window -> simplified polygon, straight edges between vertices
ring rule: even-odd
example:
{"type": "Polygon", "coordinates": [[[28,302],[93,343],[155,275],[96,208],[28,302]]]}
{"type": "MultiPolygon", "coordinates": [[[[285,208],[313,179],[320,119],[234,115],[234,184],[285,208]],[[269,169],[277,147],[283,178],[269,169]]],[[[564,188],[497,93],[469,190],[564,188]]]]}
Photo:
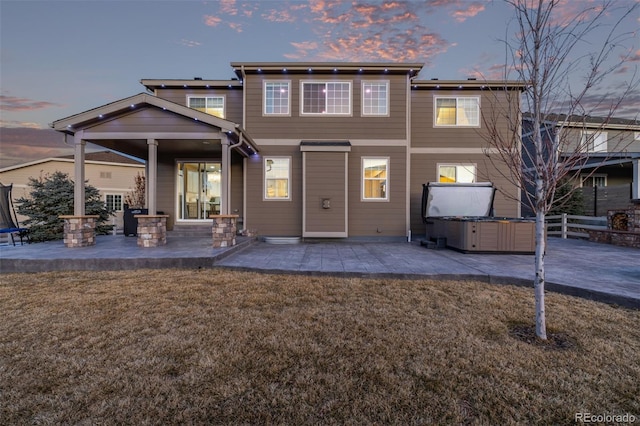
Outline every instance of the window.
{"type": "Polygon", "coordinates": [[[591,131],[583,131],[581,135],[580,145],[583,152],[602,152],[607,151],[607,132],[591,131]]]}
{"type": "Polygon", "coordinates": [[[389,115],[389,84],[385,81],[362,81],[362,116],[385,116],[389,115]]]}
{"type": "Polygon", "coordinates": [[[121,194],[106,194],[105,197],[105,203],[107,208],[112,210],[115,211],[122,211],[122,203],[123,199],[121,194]]]}
{"type": "Polygon", "coordinates": [[[302,114],[316,114],[320,115],[324,114],[347,115],[351,114],[351,82],[302,82],[302,114]]]}
{"type": "Polygon", "coordinates": [[[103,179],[111,179],[112,177],[112,172],[107,172],[101,171],[100,174],[100,178],[103,179]]]}
{"type": "Polygon", "coordinates": [[[478,127],[480,124],[479,119],[480,115],[479,111],[480,97],[435,97],[435,126],[471,126],[478,127]]]}
{"type": "Polygon", "coordinates": [[[290,115],[290,81],[264,81],[264,115],[290,115]]]}
{"type": "Polygon", "coordinates": [[[472,164],[438,164],[438,182],[445,183],[472,183],[476,182],[476,166],[472,164]]]}
{"type": "Polygon", "coordinates": [[[264,189],[264,198],[267,200],[286,200],[290,199],[290,185],[291,159],[286,157],[265,157],[264,162],[264,174],[265,178],[264,189]]]}
{"type": "Polygon", "coordinates": [[[581,175],[581,187],[603,187],[607,186],[607,174],[593,174],[591,175],[581,175]]]}
{"type": "Polygon", "coordinates": [[[362,158],[362,165],[363,186],[362,199],[364,200],[388,200],[388,182],[389,160],[388,158],[362,158]]]}
{"type": "Polygon", "coordinates": [[[224,118],[224,106],[225,100],[224,96],[213,96],[211,97],[188,97],[188,106],[192,108],[208,114],[216,116],[220,118],[224,118]]]}

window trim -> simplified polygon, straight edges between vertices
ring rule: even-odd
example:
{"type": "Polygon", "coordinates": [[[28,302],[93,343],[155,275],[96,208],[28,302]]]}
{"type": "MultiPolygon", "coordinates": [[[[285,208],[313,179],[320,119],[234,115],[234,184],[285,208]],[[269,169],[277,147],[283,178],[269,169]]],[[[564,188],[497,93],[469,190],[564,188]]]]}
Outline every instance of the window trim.
{"type": "Polygon", "coordinates": [[[353,117],[353,84],[352,80],[300,80],[300,116],[315,117],[353,117]],[[334,83],[347,84],[349,89],[348,109],[349,108],[348,113],[320,113],[304,112],[304,84],[329,84],[334,83]]]}
{"type": "Polygon", "coordinates": [[[440,128],[481,128],[481,96],[460,96],[452,95],[448,96],[444,95],[440,95],[438,96],[434,96],[433,103],[433,126],[440,128]],[[478,123],[465,125],[461,124],[438,124],[437,121],[437,101],[440,99],[455,99],[456,103],[456,122],[457,120],[458,99],[477,99],[477,105],[478,123]]]}
{"type": "Polygon", "coordinates": [[[609,141],[608,136],[608,132],[604,131],[594,130],[582,130],[580,134],[580,139],[579,143],[581,148],[582,148],[582,152],[591,153],[604,152],[608,152],[608,143],[609,141]],[[605,150],[596,150],[596,139],[600,137],[604,138],[603,143],[605,150]],[[590,138],[593,145],[593,149],[590,148],[589,143],[590,138]],[[590,136],[594,136],[591,139],[590,136]]]}
{"type": "Polygon", "coordinates": [[[588,174],[580,174],[580,180],[579,178],[580,187],[583,188],[581,187],[591,188],[596,187],[595,182],[595,178],[604,178],[604,185],[602,186],[597,186],[600,187],[606,187],[608,184],[608,175],[605,173],[596,173],[590,174],[586,173],[588,174]],[[593,185],[591,186],[584,186],[584,181],[589,178],[592,179],[593,185]]]}
{"type": "Polygon", "coordinates": [[[120,212],[124,211],[124,198],[125,200],[124,194],[121,193],[108,192],[104,193],[104,202],[106,207],[108,202],[106,197],[111,196],[119,196],[120,198],[120,207],[122,207],[118,210],[114,209],[113,211],[116,212],[120,212]]]}
{"type": "Polygon", "coordinates": [[[201,95],[191,94],[186,96],[187,100],[187,107],[194,109],[197,109],[190,106],[191,99],[200,98],[205,98],[205,110],[206,108],[206,102],[207,98],[222,98],[222,117],[212,114],[208,113],[205,111],[199,111],[222,119],[226,119],[226,105],[227,107],[226,99],[226,95],[222,94],[210,95],[201,95]]]}
{"type": "Polygon", "coordinates": [[[292,88],[291,80],[286,80],[278,79],[276,80],[263,80],[262,89],[263,89],[262,104],[262,115],[266,117],[291,117],[291,107],[292,95],[291,86],[292,88]],[[272,113],[267,112],[267,89],[266,91],[267,85],[271,83],[285,83],[287,86],[288,95],[287,98],[287,113],[272,113]]]}
{"type": "Polygon", "coordinates": [[[456,182],[440,182],[440,167],[457,167],[455,168],[462,167],[466,168],[469,167],[474,167],[474,178],[472,183],[478,183],[478,168],[477,163],[454,163],[445,162],[441,163],[436,163],[436,181],[439,183],[467,183],[465,182],[459,182],[456,175],[456,182]]]}
{"type": "Polygon", "coordinates": [[[262,178],[263,184],[263,201],[291,201],[292,187],[292,156],[265,156],[263,159],[263,174],[262,178]],[[267,170],[267,161],[270,159],[284,159],[288,160],[287,192],[287,197],[267,197],[267,178],[266,174],[267,170]]]}
{"type": "Polygon", "coordinates": [[[361,180],[360,178],[361,186],[360,197],[362,202],[390,202],[390,157],[386,156],[362,156],[361,159],[361,180]],[[385,198],[378,198],[366,197],[365,192],[365,180],[367,179],[365,176],[365,160],[385,160],[386,164],[386,175],[385,182],[386,180],[385,198]]]}
{"type": "Polygon", "coordinates": [[[390,80],[361,80],[361,117],[390,117],[390,80]],[[386,101],[385,110],[386,110],[384,114],[374,113],[365,113],[365,84],[382,84],[386,85],[386,101]]]}

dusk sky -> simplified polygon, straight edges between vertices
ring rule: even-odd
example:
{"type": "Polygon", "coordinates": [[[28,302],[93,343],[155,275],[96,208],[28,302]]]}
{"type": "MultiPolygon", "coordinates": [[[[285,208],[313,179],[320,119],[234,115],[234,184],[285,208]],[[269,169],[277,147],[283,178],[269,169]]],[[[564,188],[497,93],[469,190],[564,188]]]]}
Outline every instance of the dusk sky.
{"type": "MultiPolygon", "coordinates": [[[[48,123],[146,90],[139,82],[143,78],[229,79],[234,76],[229,63],[233,61],[269,62],[308,61],[415,62],[426,64],[419,78],[462,79],[472,76],[480,78],[500,78],[505,58],[504,40],[513,11],[501,0],[354,1],[323,0],[301,1],[251,1],[233,0],[211,1],[0,1],[1,54],[0,61],[0,168],[24,160],[69,153],[60,136],[51,133],[48,123]]],[[[615,91],[620,82],[630,79],[640,60],[638,33],[640,18],[637,13],[625,22],[624,31],[636,36],[627,37],[624,46],[636,55],[612,78],[605,90],[615,91]]],[[[636,118],[640,96],[635,92],[620,113],[627,118],[636,118]]],[[[593,0],[571,0],[565,7],[575,8],[593,4],[593,0]]],[[[630,6],[639,0],[616,0],[620,4],[630,6]]]]}

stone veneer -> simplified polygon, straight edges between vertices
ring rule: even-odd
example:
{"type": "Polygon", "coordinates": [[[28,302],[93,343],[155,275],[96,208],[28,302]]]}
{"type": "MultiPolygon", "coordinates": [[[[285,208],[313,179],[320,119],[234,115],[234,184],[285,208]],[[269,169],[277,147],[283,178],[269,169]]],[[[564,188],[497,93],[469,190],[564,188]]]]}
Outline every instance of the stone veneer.
{"type": "Polygon", "coordinates": [[[64,245],[69,248],[93,246],[96,242],[95,233],[95,229],[99,215],[86,215],[82,216],[66,215],[60,216],[60,218],[64,220],[64,245]]]}
{"type": "Polygon", "coordinates": [[[611,244],[621,246],[640,248],[640,205],[630,205],[629,208],[620,210],[609,210],[607,213],[607,230],[588,230],[589,236],[589,240],[601,243],[611,244]],[[623,214],[625,219],[627,229],[614,229],[614,217],[623,214]]]}
{"type": "Polygon", "coordinates": [[[140,247],[154,247],[166,245],[166,233],[167,235],[166,222],[169,215],[135,215],[134,217],[138,220],[137,231],[137,245],[140,247]]]}
{"type": "Polygon", "coordinates": [[[213,221],[212,229],[213,245],[214,248],[229,247],[236,245],[236,235],[237,229],[236,222],[239,215],[211,215],[210,217],[213,221]]]}

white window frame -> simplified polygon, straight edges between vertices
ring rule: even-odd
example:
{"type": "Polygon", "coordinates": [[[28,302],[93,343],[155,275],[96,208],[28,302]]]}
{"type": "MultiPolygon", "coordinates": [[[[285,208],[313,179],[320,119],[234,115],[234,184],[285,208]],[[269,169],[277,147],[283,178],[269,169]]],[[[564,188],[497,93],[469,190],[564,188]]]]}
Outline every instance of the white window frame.
{"type": "Polygon", "coordinates": [[[580,145],[583,152],[607,152],[608,148],[608,133],[603,131],[583,130],[580,137],[580,145]],[[604,147],[604,149],[600,148],[604,147]]]}
{"type": "MultiPolygon", "coordinates": [[[[361,83],[362,98],[361,109],[361,116],[366,117],[388,117],[390,114],[390,93],[389,89],[390,85],[388,80],[363,80],[361,83]],[[365,112],[365,108],[367,89],[367,85],[385,85],[385,98],[384,113],[369,113],[365,112]]],[[[378,108],[381,106],[377,105],[375,106],[378,108]]]]}
{"type": "Polygon", "coordinates": [[[287,201],[291,200],[292,188],[292,181],[291,177],[292,173],[292,157],[288,156],[265,156],[263,159],[263,201],[287,201]],[[285,197],[268,196],[267,191],[268,190],[267,179],[268,164],[269,160],[288,160],[287,189],[287,196],[285,197]]]}
{"type": "Polygon", "coordinates": [[[438,163],[436,169],[436,176],[437,182],[442,183],[468,183],[466,182],[460,182],[457,177],[458,175],[458,168],[469,169],[467,168],[473,167],[473,181],[470,183],[475,183],[478,181],[477,178],[478,170],[477,163],[438,163]],[[440,177],[440,167],[456,167],[456,182],[441,182],[440,177]]]}
{"type": "Polygon", "coordinates": [[[263,95],[262,99],[263,105],[263,116],[281,116],[279,117],[291,116],[291,80],[263,80],[263,95]],[[286,104],[286,112],[267,112],[267,86],[271,84],[286,84],[287,101],[286,104]]]}
{"type": "Polygon", "coordinates": [[[226,96],[221,94],[219,95],[187,95],[187,104],[188,108],[197,109],[191,106],[191,99],[205,99],[205,111],[200,111],[219,118],[225,119],[226,115],[226,96]],[[220,116],[206,112],[208,99],[212,99],[215,98],[222,99],[222,115],[220,116]]]}
{"type": "Polygon", "coordinates": [[[124,207],[124,195],[120,193],[105,193],[104,196],[104,200],[105,206],[109,207],[108,197],[120,197],[120,209],[113,209],[114,212],[119,212],[123,211],[124,207]]]}
{"type": "Polygon", "coordinates": [[[361,157],[361,201],[366,202],[386,202],[390,201],[390,157],[378,156],[368,156],[364,157],[361,157]],[[385,182],[385,197],[381,198],[367,197],[365,193],[366,186],[364,181],[371,180],[382,180],[384,179],[373,178],[366,178],[365,173],[365,160],[384,160],[386,164],[386,177],[384,180],[385,182]]]}
{"type": "MultiPolygon", "coordinates": [[[[352,86],[352,81],[338,80],[333,80],[329,81],[323,80],[302,80],[300,83],[300,116],[340,116],[344,117],[348,116],[352,116],[353,93],[352,86]],[[323,112],[319,113],[313,112],[304,112],[304,86],[307,84],[325,84],[325,93],[327,93],[326,89],[326,85],[331,84],[344,84],[348,85],[348,112],[323,112]]],[[[325,96],[325,107],[327,104],[325,96]]]]}
{"type": "Polygon", "coordinates": [[[600,178],[604,179],[604,185],[598,187],[606,187],[607,185],[607,177],[608,175],[604,173],[595,173],[593,174],[581,174],[580,177],[580,187],[584,187],[584,181],[587,179],[591,178],[593,184],[589,187],[594,187],[599,185],[595,185],[596,181],[596,178],[600,178]]]}
{"type": "Polygon", "coordinates": [[[480,100],[480,96],[434,96],[433,107],[434,110],[433,115],[433,123],[434,127],[454,128],[458,128],[462,127],[467,128],[477,128],[481,127],[480,122],[481,105],[480,100]],[[442,99],[451,99],[455,100],[456,104],[455,108],[456,112],[456,124],[438,124],[438,110],[437,106],[438,100],[442,99]],[[469,124],[459,124],[459,118],[458,114],[459,110],[458,104],[460,100],[470,100],[468,99],[476,100],[476,105],[477,123],[469,124]]]}

